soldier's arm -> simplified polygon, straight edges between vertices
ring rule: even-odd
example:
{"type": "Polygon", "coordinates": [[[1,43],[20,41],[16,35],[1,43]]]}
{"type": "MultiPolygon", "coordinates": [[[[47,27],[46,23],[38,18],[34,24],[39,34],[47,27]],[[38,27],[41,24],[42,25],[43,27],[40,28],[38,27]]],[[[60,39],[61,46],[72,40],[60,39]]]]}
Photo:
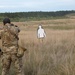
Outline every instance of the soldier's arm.
{"type": "Polygon", "coordinates": [[[17,29],[19,34],[20,30],[19,27],[16,25],[15,26],[17,29]]]}
{"type": "Polygon", "coordinates": [[[12,27],[8,27],[8,31],[12,34],[17,36],[20,31],[19,27],[13,26],[12,27]]]}
{"type": "Polygon", "coordinates": [[[16,35],[14,36],[19,40],[18,34],[20,31],[19,27],[15,26],[10,26],[12,27],[8,28],[8,33],[9,31],[12,35],[16,35]]]}

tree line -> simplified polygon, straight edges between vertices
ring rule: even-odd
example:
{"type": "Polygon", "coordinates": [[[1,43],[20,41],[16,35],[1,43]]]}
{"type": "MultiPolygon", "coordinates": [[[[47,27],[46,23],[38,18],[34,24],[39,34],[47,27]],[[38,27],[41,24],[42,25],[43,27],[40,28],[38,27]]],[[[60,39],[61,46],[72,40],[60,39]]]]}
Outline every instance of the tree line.
{"type": "Polygon", "coordinates": [[[10,12],[0,13],[0,21],[4,20],[3,19],[3,18],[8,17],[13,21],[22,21],[35,20],[48,19],[60,18],[64,18],[65,16],[65,15],[73,13],[75,13],[75,11],[73,10],[69,11],[63,11],[49,12],[44,12],[40,11],[36,12],[13,12],[15,13],[10,12]]]}

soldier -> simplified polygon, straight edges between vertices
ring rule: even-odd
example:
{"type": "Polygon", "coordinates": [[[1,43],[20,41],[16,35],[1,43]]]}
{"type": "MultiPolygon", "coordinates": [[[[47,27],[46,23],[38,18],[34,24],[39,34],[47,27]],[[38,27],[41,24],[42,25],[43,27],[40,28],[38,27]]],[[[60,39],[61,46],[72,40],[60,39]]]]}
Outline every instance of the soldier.
{"type": "Polygon", "coordinates": [[[11,22],[9,18],[5,18],[3,21],[3,29],[1,33],[0,37],[2,41],[2,54],[3,52],[2,59],[2,74],[0,75],[8,75],[8,74],[9,71],[12,61],[15,67],[16,73],[16,75],[22,75],[22,65],[21,61],[22,61],[20,57],[17,56],[18,48],[18,43],[19,37],[18,39],[18,34],[20,31],[20,29],[16,26],[13,24],[11,24],[11,22]]]}

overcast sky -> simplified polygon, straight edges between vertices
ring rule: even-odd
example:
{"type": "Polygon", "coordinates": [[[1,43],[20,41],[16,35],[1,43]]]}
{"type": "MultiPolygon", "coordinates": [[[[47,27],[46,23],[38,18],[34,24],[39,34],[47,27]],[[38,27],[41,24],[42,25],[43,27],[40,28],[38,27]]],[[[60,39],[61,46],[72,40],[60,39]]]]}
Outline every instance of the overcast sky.
{"type": "Polygon", "coordinates": [[[56,11],[69,10],[75,10],[75,0],[0,0],[0,12],[23,12],[36,11],[56,11]]]}

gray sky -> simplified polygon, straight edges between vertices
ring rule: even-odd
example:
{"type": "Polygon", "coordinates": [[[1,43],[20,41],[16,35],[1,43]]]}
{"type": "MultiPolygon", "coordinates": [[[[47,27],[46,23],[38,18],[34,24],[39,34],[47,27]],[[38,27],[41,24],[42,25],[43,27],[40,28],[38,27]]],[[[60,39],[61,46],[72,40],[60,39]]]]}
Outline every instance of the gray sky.
{"type": "Polygon", "coordinates": [[[0,0],[0,12],[23,12],[36,11],[56,11],[69,10],[75,10],[75,0],[0,0]]]}

